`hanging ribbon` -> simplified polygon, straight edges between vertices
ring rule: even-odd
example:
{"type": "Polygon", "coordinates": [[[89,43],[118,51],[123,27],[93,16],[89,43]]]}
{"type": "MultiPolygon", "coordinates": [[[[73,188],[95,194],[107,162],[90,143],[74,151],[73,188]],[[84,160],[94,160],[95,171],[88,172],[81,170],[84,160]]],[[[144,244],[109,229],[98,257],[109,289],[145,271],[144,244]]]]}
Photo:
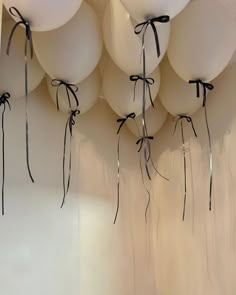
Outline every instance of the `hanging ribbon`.
{"type": "Polygon", "coordinates": [[[10,104],[8,100],[10,98],[10,94],[7,92],[0,96],[0,107],[3,106],[2,115],[2,215],[4,215],[5,211],[5,205],[4,207],[5,199],[4,193],[5,191],[5,136],[4,121],[4,117],[6,108],[6,104],[9,108],[10,111],[11,109],[10,104]]]}
{"type": "Polygon", "coordinates": [[[145,210],[145,221],[147,224],[147,218],[148,210],[150,205],[151,199],[151,195],[147,186],[145,182],[144,177],[142,163],[142,155],[140,152],[140,160],[139,158],[140,169],[142,182],[147,193],[148,198],[145,210]]]}
{"type": "MultiPolygon", "coordinates": [[[[150,18],[146,21],[139,24],[135,26],[134,32],[138,35],[142,33],[142,61],[143,71],[142,76],[138,75],[134,75],[130,76],[130,80],[135,82],[134,90],[139,79],[143,81],[143,92],[142,115],[142,124],[143,128],[142,133],[142,138],[136,143],[140,145],[140,152],[144,143],[145,143],[144,147],[144,151],[143,156],[144,154],[145,167],[148,177],[151,181],[150,173],[149,172],[148,163],[151,158],[150,143],[149,141],[153,139],[150,135],[149,137],[146,122],[146,87],[149,93],[149,97],[151,101],[152,106],[154,106],[151,96],[150,85],[153,85],[154,81],[152,78],[146,78],[146,64],[145,41],[145,35],[147,30],[150,25],[152,29],[154,34],[156,46],[157,56],[159,58],[161,54],[160,46],[159,42],[158,33],[154,23],[166,23],[170,21],[169,16],[165,15],[157,17],[150,18]]],[[[134,94],[135,96],[135,91],[134,94]]]]}
{"type": "Polygon", "coordinates": [[[64,205],[66,196],[69,190],[70,185],[71,173],[71,157],[72,159],[71,150],[71,145],[73,133],[73,127],[75,124],[75,120],[76,116],[80,114],[80,111],[78,110],[72,110],[70,113],[66,123],[64,137],[63,159],[63,198],[61,206],[61,209],[64,205]],[[69,131],[69,161],[68,168],[67,185],[66,182],[66,174],[65,167],[66,155],[67,139],[67,135],[69,131]]]}
{"type": "Polygon", "coordinates": [[[151,153],[150,140],[152,140],[155,138],[151,136],[145,136],[141,138],[135,143],[140,146],[139,147],[138,152],[141,152],[143,150],[144,159],[145,163],[145,167],[147,175],[150,181],[151,179],[149,168],[149,161],[151,158],[151,153]]]}
{"type": "Polygon", "coordinates": [[[149,97],[152,107],[154,108],[154,105],[151,93],[151,87],[149,87],[155,83],[155,80],[152,78],[144,78],[140,75],[131,75],[130,77],[130,81],[134,82],[134,100],[135,102],[136,94],[136,89],[137,83],[139,80],[144,82],[145,83],[145,87],[148,89],[149,97]]]}
{"type": "Polygon", "coordinates": [[[34,184],[34,180],[31,171],[30,167],[29,152],[29,134],[28,113],[28,45],[30,49],[30,57],[32,60],[33,56],[33,45],[30,24],[27,20],[26,21],[16,7],[10,7],[9,11],[11,15],[16,17],[20,20],[14,25],[9,37],[9,39],[7,47],[7,55],[11,54],[10,53],[10,48],[14,33],[18,26],[23,25],[25,28],[25,34],[26,36],[24,49],[25,71],[25,102],[26,134],[26,159],[28,172],[31,180],[34,184]]]}
{"type": "Polygon", "coordinates": [[[156,23],[167,23],[170,21],[170,17],[168,15],[164,15],[162,16],[151,18],[144,22],[140,23],[139,24],[135,26],[135,30],[134,31],[137,35],[142,33],[142,47],[146,46],[145,45],[145,35],[147,30],[150,25],[153,31],[155,40],[157,55],[158,59],[160,57],[161,53],[158,34],[155,24],[156,23]]]}
{"type": "Polygon", "coordinates": [[[178,123],[181,122],[181,129],[182,147],[183,152],[184,168],[184,197],[183,214],[182,218],[183,222],[185,218],[186,205],[187,195],[187,175],[186,158],[186,154],[185,141],[184,134],[183,123],[184,119],[187,123],[191,123],[191,127],[196,138],[197,136],[197,134],[191,117],[183,115],[179,116],[176,122],[174,130],[173,135],[175,134],[178,123]]]}
{"type": "Polygon", "coordinates": [[[115,215],[113,224],[115,224],[116,223],[119,211],[120,201],[120,135],[122,128],[129,119],[133,119],[134,120],[136,116],[135,113],[130,113],[130,114],[123,118],[121,118],[117,119],[117,122],[120,123],[117,133],[118,137],[117,150],[117,206],[115,215]]]}
{"type": "Polygon", "coordinates": [[[151,200],[151,196],[146,184],[144,178],[142,163],[142,154],[141,152],[143,148],[143,150],[145,167],[148,178],[151,180],[151,178],[149,170],[149,161],[151,158],[150,140],[152,140],[155,138],[151,136],[147,136],[139,139],[136,143],[139,147],[138,152],[140,152],[140,166],[141,176],[143,184],[148,196],[148,199],[147,204],[145,210],[145,220],[147,224],[147,215],[151,200]],[[144,150],[143,147],[143,145],[144,146],[144,150]]]}
{"type": "Polygon", "coordinates": [[[65,87],[66,92],[68,100],[68,102],[70,109],[72,108],[71,105],[70,94],[72,95],[75,101],[77,108],[79,105],[78,99],[76,93],[77,91],[78,93],[78,88],[76,85],[69,83],[66,82],[62,80],[57,79],[53,79],[51,82],[51,84],[53,87],[57,87],[56,95],[57,109],[58,110],[60,110],[59,101],[59,90],[61,86],[65,87]]]}
{"type": "Polygon", "coordinates": [[[190,79],[189,84],[196,84],[196,95],[198,99],[200,96],[200,86],[202,86],[203,92],[203,104],[205,116],[206,125],[208,137],[209,149],[210,154],[209,165],[210,175],[209,194],[209,209],[211,212],[212,206],[212,200],[213,180],[213,156],[212,147],[211,134],[208,121],[207,107],[206,104],[207,90],[211,91],[215,88],[214,87],[212,84],[201,81],[203,80],[197,79],[199,80],[191,80],[190,79]]]}
{"type": "Polygon", "coordinates": [[[152,136],[146,136],[141,138],[135,143],[140,146],[139,147],[138,152],[140,152],[140,168],[142,180],[143,184],[148,195],[148,200],[147,205],[145,211],[145,219],[147,223],[147,215],[150,203],[150,193],[145,182],[144,177],[142,163],[142,155],[141,151],[143,150],[143,158],[144,160],[146,173],[150,181],[151,179],[151,177],[149,169],[149,162],[159,176],[168,181],[169,181],[169,179],[163,176],[156,168],[152,159],[151,150],[150,141],[154,139],[154,137],[152,136]]]}

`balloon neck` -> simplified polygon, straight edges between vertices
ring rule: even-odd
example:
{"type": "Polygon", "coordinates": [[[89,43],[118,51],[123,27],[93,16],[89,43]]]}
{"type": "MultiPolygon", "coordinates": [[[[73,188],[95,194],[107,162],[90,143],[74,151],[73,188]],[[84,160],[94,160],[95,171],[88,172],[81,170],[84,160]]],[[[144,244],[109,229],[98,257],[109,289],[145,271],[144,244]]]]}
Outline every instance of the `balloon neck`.
{"type": "Polygon", "coordinates": [[[146,21],[150,21],[154,18],[156,17],[153,15],[148,15],[144,17],[145,22],[146,21]]]}

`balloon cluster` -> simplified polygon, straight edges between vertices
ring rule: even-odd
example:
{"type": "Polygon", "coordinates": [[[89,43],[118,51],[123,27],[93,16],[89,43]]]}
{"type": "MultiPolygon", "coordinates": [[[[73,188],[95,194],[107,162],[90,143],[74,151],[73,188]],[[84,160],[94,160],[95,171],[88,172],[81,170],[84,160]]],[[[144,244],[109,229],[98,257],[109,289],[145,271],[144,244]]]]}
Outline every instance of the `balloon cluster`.
{"type": "MultiPolygon", "coordinates": [[[[79,116],[91,109],[99,96],[101,81],[100,72],[102,76],[102,94],[110,106],[125,123],[129,130],[138,137],[143,128],[143,139],[153,136],[163,125],[169,113],[174,116],[188,118],[203,105],[207,121],[206,99],[208,92],[214,88],[209,82],[218,76],[228,64],[236,48],[235,27],[235,19],[220,1],[210,0],[199,0],[195,1],[185,0],[108,0],[103,15],[102,33],[98,17],[92,7],[84,0],[3,0],[6,9],[11,12],[11,8],[17,8],[31,32],[35,56],[27,62],[27,91],[31,92],[40,84],[46,72],[49,93],[55,104],[60,105],[60,110],[69,114],[77,110],[79,116]],[[77,90],[75,100],[69,98],[68,85],[77,90]],[[103,40],[109,56],[105,53],[99,72],[98,66],[103,50],[103,40]],[[60,82],[68,87],[55,88],[51,80],[60,82]],[[144,101],[144,91],[149,92],[150,98],[144,101]],[[137,117],[131,116],[133,120],[127,120],[132,113],[137,117]],[[168,59],[163,57],[167,54],[168,59]]],[[[24,52],[25,43],[24,28],[16,28],[10,56],[6,55],[9,36],[15,24],[14,20],[8,20],[3,23],[2,48],[0,56],[0,63],[2,70],[0,74],[0,92],[10,92],[12,99],[26,95],[25,86],[25,78],[22,74],[25,65],[24,52]]],[[[16,22],[21,22],[17,13],[10,13],[16,22]]],[[[210,147],[211,145],[210,132],[208,132],[210,147]]]]}

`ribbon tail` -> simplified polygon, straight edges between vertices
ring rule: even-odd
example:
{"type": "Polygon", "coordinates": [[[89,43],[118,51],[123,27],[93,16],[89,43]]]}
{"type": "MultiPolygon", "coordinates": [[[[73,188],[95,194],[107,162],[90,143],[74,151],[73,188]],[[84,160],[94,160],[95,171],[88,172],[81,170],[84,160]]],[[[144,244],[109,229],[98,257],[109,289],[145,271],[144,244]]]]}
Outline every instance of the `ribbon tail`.
{"type": "Polygon", "coordinates": [[[7,46],[6,54],[9,55],[10,51],[11,44],[14,33],[18,26],[18,25],[22,23],[23,22],[17,22],[14,26],[10,34],[7,46]]]}
{"type": "Polygon", "coordinates": [[[71,148],[72,136],[70,136],[70,149],[69,154],[70,152],[69,157],[69,165],[68,178],[67,185],[66,194],[68,193],[70,185],[71,177],[71,172],[72,162],[71,164],[72,155],[71,148]]]}
{"type": "Polygon", "coordinates": [[[150,204],[151,200],[151,196],[149,190],[148,190],[144,180],[144,178],[142,164],[142,158],[140,153],[140,170],[141,174],[142,182],[144,186],[148,196],[148,199],[147,204],[145,210],[145,221],[147,224],[147,219],[148,211],[150,204]]]}
{"type": "Polygon", "coordinates": [[[150,86],[148,83],[147,86],[149,94],[150,101],[153,108],[154,108],[154,103],[152,99],[152,96],[150,86]]]}
{"type": "Polygon", "coordinates": [[[142,111],[142,117],[143,133],[143,137],[146,137],[148,135],[146,123],[146,118],[145,114],[146,108],[146,76],[146,60],[145,47],[142,48],[143,60],[143,94],[142,111]]]}
{"type": "Polygon", "coordinates": [[[2,215],[6,214],[5,213],[5,198],[4,194],[5,190],[5,137],[4,124],[4,120],[5,108],[6,108],[4,103],[4,108],[2,114],[2,215]]]}
{"type": "Polygon", "coordinates": [[[27,52],[27,48],[28,42],[26,38],[25,47],[25,51],[24,55],[25,63],[25,106],[26,130],[26,158],[28,173],[33,184],[34,182],[34,180],[31,172],[30,165],[29,146],[29,133],[28,114],[28,63],[27,52]]]}
{"type": "Polygon", "coordinates": [[[151,24],[154,34],[156,46],[157,56],[159,58],[161,54],[160,50],[160,46],[159,41],[157,30],[154,24],[152,22],[151,24]]]}
{"type": "Polygon", "coordinates": [[[211,211],[212,207],[212,199],[213,181],[213,158],[212,147],[211,134],[208,121],[207,109],[206,104],[204,108],[205,112],[205,118],[207,131],[209,144],[210,157],[209,161],[210,177],[209,197],[209,211],[211,211]]]}
{"type": "Polygon", "coordinates": [[[137,81],[135,81],[134,86],[134,92],[133,101],[135,101],[136,97],[136,87],[137,81]]]}
{"type": "Polygon", "coordinates": [[[181,120],[181,132],[182,142],[183,158],[184,177],[184,196],[183,213],[182,218],[183,222],[185,218],[186,205],[187,197],[187,176],[186,159],[186,154],[185,145],[184,132],[183,127],[183,123],[181,120]]]}
{"type": "Polygon", "coordinates": [[[167,181],[171,180],[167,178],[160,173],[156,167],[151,157],[150,161],[151,159],[151,163],[154,169],[158,175],[167,181]]]}
{"type": "Polygon", "coordinates": [[[59,88],[60,86],[57,87],[56,95],[56,99],[57,111],[61,110],[60,109],[59,102],[59,88]]]}
{"type": "Polygon", "coordinates": [[[70,108],[71,110],[71,103],[69,91],[67,87],[66,86],[66,91],[68,102],[70,108]]]}
{"type": "Polygon", "coordinates": [[[206,105],[206,101],[207,93],[206,88],[207,87],[203,86],[203,107],[207,106],[206,105]]]}
{"type": "MultiPolygon", "coordinates": [[[[150,181],[151,179],[149,168],[149,164],[148,166],[149,162],[149,155],[147,151],[147,145],[146,147],[145,145],[144,152],[145,167],[145,168],[147,175],[150,181]]],[[[147,140],[146,138],[145,140],[147,140]]],[[[146,145],[146,143],[144,144],[146,145]]]]}
{"type": "MultiPolygon", "coordinates": [[[[69,90],[73,96],[76,104],[76,108],[77,107],[79,106],[79,102],[76,94],[75,92],[79,89],[77,89],[74,91],[72,87],[69,85],[67,91],[69,90]]],[[[69,100],[69,102],[71,108],[71,103],[69,100]]]]}
{"type": "Polygon", "coordinates": [[[117,152],[117,203],[115,215],[114,219],[113,224],[116,224],[117,219],[119,211],[120,203],[120,134],[118,135],[117,152]]]}
{"type": "Polygon", "coordinates": [[[69,126],[69,119],[70,119],[69,117],[66,123],[64,135],[64,139],[63,154],[63,199],[61,205],[61,209],[64,205],[67,192],[66,185],[65,177],[66,177],[65,169],[66,153],[67,134],[68,124],[69,126]]]}

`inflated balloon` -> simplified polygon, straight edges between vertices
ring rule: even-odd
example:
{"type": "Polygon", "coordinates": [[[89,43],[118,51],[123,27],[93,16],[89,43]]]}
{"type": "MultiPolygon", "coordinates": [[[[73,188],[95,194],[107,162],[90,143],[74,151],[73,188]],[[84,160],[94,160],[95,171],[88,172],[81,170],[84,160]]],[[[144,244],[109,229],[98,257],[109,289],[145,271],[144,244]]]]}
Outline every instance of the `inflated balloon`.
{"type": "MultiPolygon", "coordinates": [[[[80,114],[82,114],[86,112],[93,107],[93,106],[96,102],[99,94],[100,89],[100,85],[101,79],[99,71],[96,69],[91,75],[81,82],[75,86],[79,87],[78,88],[77,95],[79,103],[78,109],[80,110],[80,114]]],[[[61,87],[58,92],[58,101],[60,108],[60,110],[67,113],[71,110],[77,109],[77,106],[74,100],[71,100],[71,108],[70,108],[66,91],[64,87],[61,87]]],[[[57,104],[57,98],[56,91],[57,93],[57,88],[52,86],[51,83],[51,78],[47,78],[48,89],[51,97],[54,103],[57,104]]]]}
{"type": "MultiPolygon", "coordinates": [[[[47,31],[55,29],[63,25],[71,19],[80,7],[82,0],[66,0],[68,1],[60,0],[49,0],[51,1],[45,0],[2,0],[7,10],[12,7],[16,7],[20,12],[24,18],[30,22],[31,30],[36,31],[47,31]]],[[[17,16],[13,16],[16,22],[20,20],[17,16]]]]}
{"type": "Polygon", "coordinates": [[[229,63],[230,64],[232,64],[236,62],[236,50],[235,50],[233,55],[229,63]]]}
{"type": "Polygon", "coordinates": [[[108,1],[109,0],[86,0],[86,2],[92,6],[96,12],[100,19],[101,17],[101,20],[104,13],[105,8],[108,1]]]}
{"type": "MultiPolygon", "coordinates": [[[[25,33],[23,29],[19,27],[15,32],[14,39],[11,44],[11,51],[9,57],[6,53],[9,35],[15,23],[12,19],[8,21],[4,22],[3,26],[2,37],[2,45],[0,57],[0,65],[1,69],[0,74],[0,91],[3,92],[8,91],[11,93],[11,97],[14,98],[22,97],[25,93],[25,78],[24,74],[25,66],[24,55],[25,37],[25,33]]],[[[33,58],[28,60],[28,91],[30,92],[34,90],[41,82],[45,74],[38,61],[35,55],[33,58]]]]}
{"type": "Polygon", "coordinates": [[[164,15],[168,15],[171,18],[175,17],[179,12],[181,12],[190,1],[191,0],[121,0],[121,1],[127,10],[133,18],[140,22],[141,22],[151,17],[156,17],[164,15]]]}
{"type": "MultiPolygon", "coordinates": [[[[110,60],[106,64],[104,68],[103,79],[103,90],[104,96],[111,108],[121,117],[123,117],[133,112],[137,115],[141,114],[142,110],[143,98],[143,85],[142,81],[138,81],[135,88],[135,93],[134,90],[135,82],[130,81],[130,77],[123,72],[110,60]],[[134,98],[134,93],[135,95],[135,101],[134,98]]],[[[155,80],[154,85],[150,85],[151,95],[152,99],[154,100],[159,90],[160,84],[160,72],[158,68],[149,76],[155,80]]],[[[147,109],[151,104],[151,100],[147,91],[146,104],[147,109]]]]}
{"type": "Polygon", "coordinates": [[[67,23],[58,29],[52,31],[39,33],[39,32],[33,34],[33,39],[35,51],[42,66],[51,78],[55,78],[67,81],[76,84],[83,80],[91,74],[98,64],[102,51],[102,38],[97,17],[92,8],[85,2],[83,2],[77,14],[67,23]]]}
{"type": "MultiPolygon", "coordinates": [[[[165,122],[167,118],[168,114],[160,102],[158,98],[155,101],[155,108],[149,107],[146,112],[146,122],[148,134],[150,136],[154,136],[161,128],[165,122]]],[[[137,137],[140,137],[142,133],[142,127],[143,129],[142,120],[142,115],[140,115],[135,119],[136,123],[132,120],[127,121],[127,126],[130,131],[137,137]]]]}
{"type": "MultiPolygon", "coordinates": [[[[142,44],[142,40],[141,36],[134,33],[135,24],[128,13],[120,2],[120,0],[115,0],[109,2],[106,8],[103,21],[103,30],[105,46],[109,54],[118,67],[128,74],[128,75],[139,74],[143,73],[143,66],[141,61],[142,44]]],[[[146,69],[146,73],[147,75],[153,72],[162,59],[167,49],[170,32],[170,23],[155,25],[158,33],[161,55],[157,58],[155,39],[154,37],[152,28],[148,27],[145,36],[146,69]]]]}
{"type": "Polygon", "coordinates": [[[168,112],[173,116],[182,115],[190,115],[199,109],[202,105],[202,99],[196,97],[196,89],[191,85],[185,81],[180,78],[174,71],[168,61],[169,60],[165,60],[160,66],[161,70],[161,75],[162,79],[159,94],[160,100],[163,105],[168,112]]]}
{"type": "Polygon", "coordinates": [[[229,13],[219,1],[211,0],[199,0],[197,1],[193,1],[173,20],[172,24],[171,37],[168,49],[168,56],[172,66],[178,75],[186,81],[200,79],[205,82],[210,81],[220,74],[228,64],[234,52],[236,43],[235,38],[235,24],[233,19],[229,13]]]}

